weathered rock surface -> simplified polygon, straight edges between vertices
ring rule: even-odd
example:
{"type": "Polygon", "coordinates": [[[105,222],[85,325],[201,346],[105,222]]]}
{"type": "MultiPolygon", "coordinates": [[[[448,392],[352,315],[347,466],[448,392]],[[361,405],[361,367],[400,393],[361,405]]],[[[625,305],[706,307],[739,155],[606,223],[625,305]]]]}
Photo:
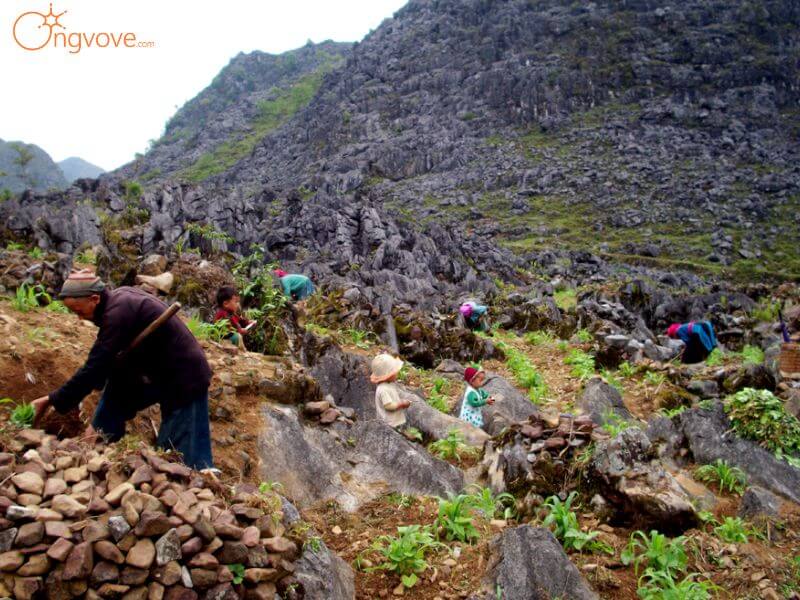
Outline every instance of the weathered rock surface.
{"type": "Polygon", "coordinates": [[[559,543],[549,530],[525,525],[505,530],[492,541],[492,555],[484,584],[492,594],[501,589],[502,598],[510,600],[549,600],[553,598],[568,598],[578,600],[595,600],[599,597],[591,588],[574,565],[570,561],[559,543]]]}
{"type": "Polygon", "coordinates": [[[761,486],[796,503],[800,503],[800,470],[777,458],[771,453],[751,441],[741,439],[730,431],[730,425],[721,403],[715,403],[713,410],[692,409],[680,415],[680,424],[688,446],[697,463],[704,464],[720,459],[727,461],[730,465],[737,466],[745,472],[750,482],[761,486]]]}
{"type": "Polygon", "coordinates": [[[303,425],[294,409],[287,407],[263,407],[264,427],[257,442],[262,459],[261,469],[264,480],[281,481],[289,495],[302,506],[324,499],[337,500],[345,510],[352,511],[365,502],[379,495],[393,491],[418,495],[442,495],[460,490],[465,485],[462,472],[449,464],[433,457],[423,448],[409,441],[380,420],[358,421],[355,425],[336,424],[332,430],[303,425]]]}

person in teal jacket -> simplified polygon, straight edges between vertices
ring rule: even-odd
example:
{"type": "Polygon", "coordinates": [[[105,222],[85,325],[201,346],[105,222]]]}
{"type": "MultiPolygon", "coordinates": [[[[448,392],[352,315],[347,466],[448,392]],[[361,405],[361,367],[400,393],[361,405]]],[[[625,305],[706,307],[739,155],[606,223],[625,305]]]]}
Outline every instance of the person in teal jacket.
{"type": "Polygon", "coordinates": [[[314,286],[310,279],[306,276],[299,274],[290,274],[280,269],[273,271],[279,279],[285,295],[292,299],[295,302],[304,300],[314,293],[314,286]]]}
{"type": "Polygon", "coordinates": [[[485,382],[485,372],[471,367],[467,367],[464,373],[464,379],[467,384],[461,408],[460,419],[478,428],[483,428],[483,423],[482,407],[486,405],[490,405],[494,404],[494,400],[482,387],[485,382]]]}

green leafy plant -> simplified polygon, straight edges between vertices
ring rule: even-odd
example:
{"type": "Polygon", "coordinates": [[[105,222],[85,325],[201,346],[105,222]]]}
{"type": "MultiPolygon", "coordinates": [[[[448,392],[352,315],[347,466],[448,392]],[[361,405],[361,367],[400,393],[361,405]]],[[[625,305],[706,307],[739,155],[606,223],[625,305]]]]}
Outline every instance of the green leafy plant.
{"type": "Polygon", "coordinates": [[[464,435],[457,429],[450,429],[446,438],[431,443],[428,447],[429,451],[438,456],[446,460],[450,459],[459,461],[466,456],[474,456],[480,451],[464,443],[464,435]]]}
{"type": "Polygon", "coordinates": [[[677,582],[671,575],[662,571],[647,569],[639,582],[639,587],[637,594],[641,600],[708,600],[718,587],[708,580],[696,581],[694,572],[677,582]],[[646,582],[642,586],[642,581],[646,582]]]}
{"type": "Polygon", "coordinates": [[[765,357],[764,351],[759,347],[750,345],[746,345],[741,352],[744,365],[760,365],[764,363],[765,357]]]}
{"type": "Polygon", "coordinates": [[[470,543],[479,537],[479,533],[473,523],[474,516],[473,511],[473,503],[470,496],[465,494],[456,494],[449,493],[447,499],[438,497],[438,513],[435,525],[438,532],[442,532],[447,541],[458,541],[466,543],[470,543]]]}
{"type": "Polygon", "coordinates": [[[714,463],[702,466],[695,470],[695,476],[698,480],[716,484],[721,491],[727,491],[733,493],[742,494],[746,486],[746,475],[742,470],[735,466],[731,466],[725,461],[721,459],[717,459],[714,463]]]}
{"type": "Polygon", "coordinates": [[[617,437],[621,432],[636,426],[635,424],[623,418],[610,409],[603,413],[603,422],[602,429],[608,433],[612,437],[617,437]]]}
{"type": "Polygon", "coordinates": [[[97,257],[94,251],[90,248],[86,248],[79,252],[72,258],[75,263],[85,264],[89,264],[93,265],[96,263],[97,257]]]}
{"type": "Polygon", "coordinates": [[[373,334],[370,332],[353,328],[343,330],[345,331],[343,332],[350,342],[357,347],[363,349],[368,349],[372,344],[373,334]]]}
{"type": "Polygon", "coordinates": [[[587,550],[591,552],[604,552],[613,555],[613,549],[607,544],[597,539],[600,533],[596,531],[586,532],[581,530],[576,516],[572,509],[572,504],[578,493],[572,491],[564,502],[556,496],[549,496],[542,506],[548,511],[542,525],[551,529],[555,537],[561,541],[565,550],[573,549],[579,551],[587,550]]]}
{"type": "Polygon", "coordinates": [[[466,488],[471,492],[470,501],[475,509],[482,513],[486,519],[493,519],[498,513],[505,514],[509,508],[513,509],[516,501],[514,497],[508,493],[493,494],[490,488],[485,488],[474,484],[466,488]]]}
{"type": "Polygon", "coordinates": [[[282,483],[275,481],[263,481],[259,483],[258,489],[260,494],[265,494],[278,493],[283,490],[284,487],[282,483]]]}
{"type": "Polygon", "coordinates": [[[233,576],[232,582],[236,585],[240,585],[244,580],[245,569],[244,564],[238,563],[226,565],[228,569],[233,576]]]}
{"type": "Polygon", "coordinates": [[[557,348],[560,352],[565,353],[569,350],[569,342],[566,340],[559,340],[557,344],[557,348]]]}
{"type": "Polygon", "coordinates": [[[233,238],[225,232],[218,230],[212,223],[190,223],[185,228],[191,239],[195,240],[201,251],[201,254],[209,256],[216,254],[221,249],[222,245],[233,242],[233,238]]]}
{"type": "Polygon", "coordinates": [[[664,384],[666,380],[666,376],[662,373],[657,371],[648,371],[644,375],[644,380],[647,385],[654,387],[658,387],[664,384]]]}
{"type": "Polygon", "coordinates": [[[670,409],[665,408],[659,409],[659,413],[664,416],[671,419],[681,414],[686,410],[687,406],[681,405],[670,409]]]}
{"type": "Polygon", "coordinates": [[[434,380],[432,388],[425,401],[432,407],[443,413],[447,414],[449,411],[447,400],[447,396],[450,387],[450,383],[447,379],[439,377],[434,380]]]}
{"type": "Polygon", "coordinates": [[[407,438],[415,441],[422,442],[423,440],[423,436],[422,432],[418,429],[413,427],[408,427],[402,432],[407,438]]]}
{"type": "Polygon", "coordinates": [[[27,312],[39,308],[43,303],[47,304],[51,302],[51,298],[42,285],[30,285],[23,282],[17,289],[11,300],[11,304],[14,309],[21,312],[27,312]]]}
{"type": "Polygon", "coordinates": [[[418,581],[419,575],[429,567],[425,557],[428,552],[443,545],[436,541],[429,527],[423,527],[419,525],[408,525],[410,526],[397,527],[397,536],[389,536],[385,535],[378,538],[372,548],[381,556],[382,561],[379,565],[366,570],[370,571],[381,570],[392,572],[400,576],[404,588],[412,588],[418,581]]]}
{"type": "Polygon", "coordinates": [[[278,284],[277,286],[272,271],[277,267],[277,263],[265,263],[262,250],[258,246],[254,246],[250,255],[236,262],[232,269],[237,286],[248,318],[257,322],[256,326],[251,330],[247,337],[247,348],[253,351],[261,351],[270,354],[279,354],[281,341],[286,339],[281,327],[289,302],[278,284]]]}
{"type": "Polygon", "coordinates": [[[721,524],[714,528],[714,533],[724,541],[730,543],[747,543],[750,535],[752,532],[739,517],[725,517],[721,524]]]}
{"type": "Polygon", "coordinates": [[[624,386],[622,382],[616,377],[614,373],[609,370],[604,368],[600,372],[601,375],[606,382],[620,392],[620,394],[624,393],[624,386]]]}
{"type": "Polygon", "coordinates": [[[568,311],[574,308],[577,303],[577,293],[575,289],[564,290],[556,291],[553,296],[556,306],[563,311],[568,311]]]}
{"type": "Polygon", "coordinates": [[[54,300],[47,304],[44,310],[51,312],[62,314],[67,314],[71,311],[64,305],[62,301],[58,300],[54,300]]]}
{"type": "Polygon", "coordinates": [[[37,246],[28,251],[28,255],[32,258],[37,260],[42,258],[44,255],[44,251],[40,248],[37,246]]]}
{"type": "Polygon", "coordinates": [[[800,420],[786,412],[782,401],[769,391],[746,388],[725,399],[724,406],[736,434],[742,437],[756,442],[776,455],[800,468],[800,420]]]}
{"type": "Polygon", "coordinates": [[[721,350],[715,347],[705,360],[707,366],[715,367],[720,366],[724,363],[725,357],[721,350]]]}
{"type": "Polygon", "coordinates": [[[512,372],[517,384],[529,391],[529,397],[533,403],[540,403],[546,396],[548,392],[547,385],[543,378],[526,355],[506,342],[501,341],[496,344],[505,354],[507,358],[507,365],[512,372]]]}
{"type": "Polygon", "coordinates": [[[11,251],[20,251],[24,250],[25,246],[24,244],[16,242],[8,242],[6,246],[6,250],[11,251]]]}
{"type": "Polygon", "coordinates": [[[208,340],[216,342],[221,342],[231,331],[230,324],[227,319],[222,319],[213,323],[207,323],[192,315],[186,322],[187,327],[197,339],[204,340],[208,340]]]}
{"type": "Polygon", "coordinates": [[[577,339],[580,343],[585,344],[592,342],[594,338],[592,334],[586,329],[581,329],[576,332],[577,339]]]}
{"type": "Polygon", "coordinates": [[[407,494],[394,492],[386,495],[386,501],[392,504],[397,506],[397,508],[409,508],[414,504],[416,500],[414,496],[407,494]]]}
{"type": "Polygon", "coordinates": [[[28,403],[21,403],[12,411],[10,419],[13,424],[21,428],[28,428],[32,426],[35,415],[35,410],[32,404],[28,403]]]}
{"type": "Polygon", "coordinates": [[[564,360],[564,364],[572,366],[571,375],[582,380],[592,377],[595,373],[595,358],[582,350],[577,348],[572,350],[564,360]]]}
{"type": "Polygon", "coordinates": [[[636,574],[643,562],[648,569],[664,572],[672,576],[686,571],[688,560],[685,550],[686,540],[685,535],[670,540],[664,535],[655,530],[651,530],[649,536],[642,531],[637,531],[632,534],[627,545],[621,555],[621,561],[626,566],[633,563],[636,574]]]}
{"type": "Polygon", "coordinates": [[[778,315],[780,308],[780,303],[764,297],[753,309],[750,314],[755,320],[763,322],[774,322],[778,321],[778,315]]]}
{"type": "Polygon", "coordinates": [[[541,331],[535,331],[525,334],[524,339],[526,342],[534,346],[545,345],[555,342],[555,336],[551,333],[542,329],[541,331]]]}
{"type": "Polygon", "coordinates": [[[631,378],[637,373],[638,369],[626,361],[624,361],[618,365],[618,372],[622,377],[627,378],[631,378]]]}

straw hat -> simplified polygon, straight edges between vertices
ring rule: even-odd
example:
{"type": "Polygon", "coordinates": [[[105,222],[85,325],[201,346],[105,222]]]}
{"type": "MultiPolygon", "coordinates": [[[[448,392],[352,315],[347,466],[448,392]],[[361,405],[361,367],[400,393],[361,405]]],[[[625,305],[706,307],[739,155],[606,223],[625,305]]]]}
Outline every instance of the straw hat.
{"type": "Polygon", "coordinates": [[[375,384],[384,382],[400,371],[403,365],[403,361],[388,354],[384,353],[377,356],[372,360],[371,367],[372,374],[370,378],[371,382],[375,384]]]}

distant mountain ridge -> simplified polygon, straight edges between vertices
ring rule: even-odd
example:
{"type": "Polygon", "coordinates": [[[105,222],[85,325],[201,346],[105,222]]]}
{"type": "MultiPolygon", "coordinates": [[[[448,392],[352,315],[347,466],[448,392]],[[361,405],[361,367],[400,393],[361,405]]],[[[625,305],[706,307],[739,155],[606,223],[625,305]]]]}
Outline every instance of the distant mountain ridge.
{"type": "Polygon", "coordinates": [[[68,184],[61,169],[44,150],[33,144],[29,144],[19,141],[5,141],[0,138],[0,191],[7,190],[16,194],[28,189],[43,191],[66,188],[68,184]]]}
{"type": "Polygon", "coordinates": [[[96,178],[105,172],[105,170],[79,157],[70,157],[58,162],[58,165],[61,169],[67,181],[71,183],[80,178],[96,178]]]}

